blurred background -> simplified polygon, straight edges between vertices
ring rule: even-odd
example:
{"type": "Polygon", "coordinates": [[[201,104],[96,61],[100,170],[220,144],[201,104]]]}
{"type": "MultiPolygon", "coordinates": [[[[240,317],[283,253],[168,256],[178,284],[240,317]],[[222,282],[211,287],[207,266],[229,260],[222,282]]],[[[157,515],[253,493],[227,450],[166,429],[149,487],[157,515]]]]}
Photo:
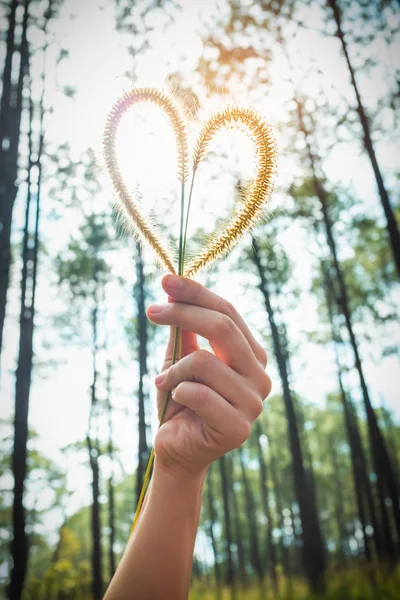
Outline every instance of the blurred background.
{"type": "MultiPolygon", "coordinates": [[[[164,87],[182,103],[192,144],[202,121],[224,101],[255,106],[273,128],[279,145],[279,171],[275,190],[261,223],[227,258],[197,278],[236,305],[268,352],[273,389],[246,445],[212,464],[207,478],[193,564],[191,599],[344,598],[385,600],[399,598],[400,512],[399,226],[400,8],[398,1],[329,0],[253,2],[249,0],[7,0],[0,4],[0,53],[3,72],[0,113],[0,281],[1,406],[0,595],[6,599],[100,600],[127,542],[144,471],[157,426],[153,380],[162,363],[167,332],[146,322],[145,306],[164,299],[159,282],[162,273],[149,249],[140,247],[118,217],[100,148],[106,115],[122,90],[138,85],[164,87]]],[[[179,191],[173,136],[158,108],[140,104],[123,119],[116,147],[127,186],[140,189],[143,206],[172,246],[177,248],[179,191]]],[[[212,232],[226,221],[254,170],[254,148],[241,132],[217,135],[198,172],[189,227],[189,252],[194,254],[212,232]]]]}

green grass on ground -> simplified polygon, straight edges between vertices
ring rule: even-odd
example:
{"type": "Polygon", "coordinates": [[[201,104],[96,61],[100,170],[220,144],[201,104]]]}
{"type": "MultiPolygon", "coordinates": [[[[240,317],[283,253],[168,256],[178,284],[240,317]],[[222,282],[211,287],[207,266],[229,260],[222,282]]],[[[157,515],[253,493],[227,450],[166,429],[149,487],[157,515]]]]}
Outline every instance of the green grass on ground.
{"type": "Polygon", "coordinates": [[[278,597],[273,594],[270,582],[265,582],[265,589],[261,590],[259,586],[255,584],[246,587],[237,585],[235,590],[225,588],[219,591],[203,582],[197,581],[193,584],[189,599],[194,600],[274,600],[278,598],[282,600],[400,600],[400,568],[393,570],[382,568],[378,570],[365,567],[356,569],[349,569],[344,571],[327,573],[325,593],[314,595],[309,592],[304,582],[297,580],[291,582],[282,578],[279,583],[280,593],[278,597]]]}

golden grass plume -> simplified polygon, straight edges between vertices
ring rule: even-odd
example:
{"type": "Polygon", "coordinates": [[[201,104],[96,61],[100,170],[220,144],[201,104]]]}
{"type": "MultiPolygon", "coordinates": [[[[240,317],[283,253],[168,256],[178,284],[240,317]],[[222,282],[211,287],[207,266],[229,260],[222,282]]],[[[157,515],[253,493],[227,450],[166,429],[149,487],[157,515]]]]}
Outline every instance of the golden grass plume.
{"type": "Polygon", "coordinates": [[[175,135],[178,159],[178,178],[182,184],[186,181],[188,174],[188,149],[186,128],[179,105],[169,96],[156,88],[144,87],[142,88],[134,88],[126,92],[116,101],[107,117],[103,138],[103,150],[105,161],[120,208],[125,215],[131,228],[150,244],[169,271],[176,272],[173,259],[170,254],[165,248],[158,234],[142,211],[140,206],[128,189],[125,183],[117,161],[116,150],[116,135],[121,120],[124,115],[134,104],[142,102],[152,102],[159,106],[169,119],[175,135]]]}
{"type": "Polygon", "coordinates": [[[192,259],[185,270],[185,276],[190,277],[207,264],[227,254],[239,240],[255,223],[260,215],[265,204],[269,199],[272,192],[277,169],[277,143],[270,127],[259,113],[251,108],[242,108],[234,106],[229,106],[218,111],[209,118],[202,127],[196,142],[193,153],[193,172],[195,173],[208,148],[209,144],[213,138],[220,130],[228,128],[238,128],[246,133],[254,144],[256,153],[256,176],[244,194],[242,203],[236,210],[231,220],[219,236],[212,239],[201,253],[192,259]]]}

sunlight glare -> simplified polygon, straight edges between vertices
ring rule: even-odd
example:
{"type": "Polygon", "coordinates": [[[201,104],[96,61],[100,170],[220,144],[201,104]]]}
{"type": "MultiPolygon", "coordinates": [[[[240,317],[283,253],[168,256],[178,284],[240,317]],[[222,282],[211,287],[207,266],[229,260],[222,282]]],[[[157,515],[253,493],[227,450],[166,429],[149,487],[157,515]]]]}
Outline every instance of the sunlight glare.
{"type": "Polygon", "coordinates": [[[168,119],[157,106],[147,102],[133,106],[123,117],[118,131],[116,143],[118,160],[123,177],[130,191],[134,193],[138,189],[146,211],[154,210],[161,219],[162,215],[157,209],[158,201],[166,197],[171,197],[171,193],[178,198],[179,184],[177,172],[177,156],[175,138],[168,119]]]}

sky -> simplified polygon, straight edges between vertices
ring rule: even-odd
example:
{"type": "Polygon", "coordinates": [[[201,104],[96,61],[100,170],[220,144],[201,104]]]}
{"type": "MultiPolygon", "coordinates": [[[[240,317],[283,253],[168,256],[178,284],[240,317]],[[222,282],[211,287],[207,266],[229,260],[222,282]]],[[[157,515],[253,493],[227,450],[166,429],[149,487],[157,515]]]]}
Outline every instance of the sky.
{"type": "MultiPolygon", "coordinates": [[[[65,0],[58,19],[50,23],[50,36],[53,41],[46,53],[46,104],[54,109],[46,117],[46,139],[51,149],[67,141],[73,157],[78,160],[89,147],[94,150],[97,164],[102,168],[101,140],[107,112],[122,90],[132,85],[133,72],[136,85],[161,87],[177,65],[198,92],[203,104],[201,119],[217,107],[218,99],[209,97],[199,86],[198,77],[192,75],[202,50],[201,35],[216,13],[223,11],[223,3],[196,1],[183,3],[183,9],[174,13],[176,21],[161,35],[156,33],[166,18],[160,9],[148,15],[149,22],[155,29],[151,39],[153,48],[134,60],[126,49],[132,41],[129,34],[115,32],[114,3],[103,0],[65,0]],[[70,85],[77,90],[71,99],[61,89],[70,85]],[[61,48],[68,50],[68,58],[56,64],[61,48]]],[[[89,501],[90,476],[83,457],[61,454],[60,448],[84,438],[86,433],[91,378],[89,349],[67,344],[53,326],[54,318],[65,310],[65,301],[61,298],[51,263],[52,257],[64,249],[71,235],[76,235],[83,213],[47,196],[43,204],[42,234],[46,250],[39,267],[37,332],[35,336],[36,362],[30,405],[30,425],[40,434],[35,446],[69,470],[69,486],[74,490],[70,511],[89,501]]],[[[122,171],[131,187],[139,180],[146,205],[168,225],[177,223],[177,207],[170,199],[176,196],[175,155],[171,133],[154,110],[145,107],[137,111],[135,121],[128,116],[123,125],[118,148],[122,171]]],[[[114,362],[113,399],[116,409],[114,418],[124,470],[133,471],[136,442],[135,420],[126,418],[126,410],[131,410],[136,378],[134,356],[127,348],[121,323],[134,314],[134,303],[129,291],[134,282],[133,241],[108,254],[113,273],[125,282],[123,288],[112,283],[107,287],[108,311],[105,322],[112,350],[100,356],[102,364],[111,355],[114,362]]],[[[307,341],[307,335],[314,331],[318,322],[315,300],[308,296],[307,287],[311,280],[313,263],[307,252],[307,234],[297,221],[293,221],[279,239],[291,257],[297,257],[295,279],[303,284],[298,305],[291,308],[288,324],[289,336],[300,350],[293,355],[293,370],[296,374],[296,391],[311,401],[323,403],[326,392],[336,390],[336,377],[332,352],[307,341]]],[[[305,16],[308,27],[290,41],[289,52],[295,57],[293,76],[299,76],[298,66],[305,63],[310,65],[310,73],[300,81],[303,94],[316,95],[322,87],[333,103],[351,95],[346,69],[336,39],[321,34],[324,24],[318,7],[314,3],[305,16]],[[317,48],[318,70],[314,68],[317,48]]],[[[211,231],[216,217],[230,205],[232,194],[232,165],[250,178],[252,170],[251,146],[232,135],[228,159],[214,157],[198,175],[189,234],[200,224],[211,231]]],[[[254,104],[276,130],[280,152],[279,174],[270,210],[285,211],[288,189],[300,166],[284,151],[288,144],[282,125],[286,118],[291,94],[284,58],[278,51],[270,72],[272,86],[267,97],[255,99],[254,104]]],[[[233,302],[262,340],[267,338],[268,325],[265,311],[252,309],[257,302],[256,279],[250,274],[245,278],[231,269],[248,243],[247,238],[233,251],[232,256],[209,273],[199,275],[200,282],[212,281],[214,290],[233,302]]],[[[356,139],[334,146],[324,163],[324,170],[330,180],[354,191],[371,214],[380,215],[371,168],[356,139]]],[[[377,347],[361,345],[368,382],[375,404],[385,403],[400,418],[399,398],[400,376],[398,357],[379,359],[377,347]]],[[[13,416],[14,374],[18,337],[17,327],[19,263],[15,261],[5,336],[5,352],[2,358],[1,417],[13,416]]],[[[373,108],[388,83],[387,68],[375,69],[373,78],[361,77],[360,84],[368,106],[373,108]]],[[[398,165],[398,143],[390,138],[377,141],[378,155],[389,184],[393,184],[392,172],[398,165]]],[[[113,195],[104,169],[101,176],[102,189],[96,200],[95,211],[110,213],[113,195]]],[[[386,67],[399,66],[400,48],[388,50],[381,40],[377,38],[375,51],[386,67]]],[[[150,357],[149,390],[162,360],[164,337],[160,332],[154,352],[150,357]]],[[[15,209],[14,244],[20,243],[25,190],[22,185],[15,209]]],[[[245,104],[254,101],[238,87],[233,100],[245,104]]],[[[157,275],[150,286],[157,300],[162,298],[157,275]]],[[[145,249],[146,271],[153,272],[153,254],[145,249]]],[[[53,532],[60,515],[53,515],[46,523],[49,532],[53,532]]],[[[188,129],[192,145],[200,124],[193,122],[188,129]]],[[[279,392],[278,376],[272,363],[273,392],[279,392]]],[[[39,51],[32,67],[39,74],[43,58],[39,51]]],[[[41,42],[37,31],[32,33],[31,43],[38,46],[41,42]]],[[[352,375],[347,383],[357,393],[357,381],[352,375]]],[[[386,113],[379,116],[385,124],[390,124],[390,115],[386,113]]],[[[40,80],[37,76],[35,94],[40,95],[40,80]]],[[[398,327],[393,333],[393,340],[400,341],[398,327]]],[[[109,467],[104,458],[102,465],[104,475],[109,467]]],[[[88,200],[82,190],[82,207],[88,200]]],[[[400,300],[398,289],[393,300],[400,300]]]]}

